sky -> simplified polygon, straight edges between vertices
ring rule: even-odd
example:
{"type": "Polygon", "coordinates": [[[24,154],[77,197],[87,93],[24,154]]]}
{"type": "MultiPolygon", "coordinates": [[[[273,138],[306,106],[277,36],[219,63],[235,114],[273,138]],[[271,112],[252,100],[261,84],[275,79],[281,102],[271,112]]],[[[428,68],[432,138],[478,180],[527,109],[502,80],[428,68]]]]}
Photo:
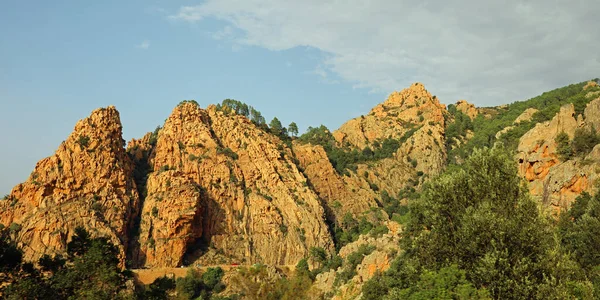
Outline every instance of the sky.
{"type": "Polygon", "coordinates": [[[70,133],[78,120],[87,117],[93,109],[113,105],[120,111],[125,141],[140,137],[162,124],[180,100],[195,99],[203,107],[230,98],[246,102],[261,111],[268,121],[276,116],[285,124],[295,121],[302,130],[323,124],[334,130],[347,120],[365,113],[392,93],[418,81],[447,105],[463,98],[479,106],[491,106],[527,99],[554,88],[600,76],[600,6],[595,0],[463,1],[424,0],[420,1],[380,0],[373,1],[279,0],[222,0],[188,1],[167,0],[43,1],[1,0],[0,6],[0,196],[9,193],[13,186],[26,180],[37,161],[52,154],[70,133]]]}

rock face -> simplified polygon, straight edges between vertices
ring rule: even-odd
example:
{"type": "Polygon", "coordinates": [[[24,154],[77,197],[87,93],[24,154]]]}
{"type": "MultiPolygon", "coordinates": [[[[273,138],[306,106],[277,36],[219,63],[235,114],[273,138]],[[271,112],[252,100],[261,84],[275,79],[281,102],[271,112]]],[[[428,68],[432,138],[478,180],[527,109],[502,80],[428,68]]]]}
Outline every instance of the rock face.
{"type": "Polygon", "coordinates": [[[37,261],[43,254],[54,254],[63,252],[76,227],[83,226],[94,236],[107,236],[117,245],[124,261],[129,231],[139,210],[139,197],[132,176],[134,166],[124,149],[125,144],[121,134],[122,128],[117,110],[111,107],[95,110],[89,117],[78,122],[73,132],[59,147],[55,154],[38,162],[34,170],[27,181],[14,187],[8,199],[0,202],[0,224],[21,229],[13,231],[16,240],[23,249],[25,260],[37,261]]]}
{"type": "Polygon", "coordinates": [[[387,100],[373,108],[368,115],[353,119],[344,124],[333,134],[338,143],[360,150],[376,142],[380,142],[388,138],[396,139],[402,142],[399,150],[391,157],[369,164],[359,165],[357,174],[367,177],[370,183],[375,184],[381,190],[386,190],[394,195],[404,188],[409,180],[420,180],[417,174],[438,175],[443,169],[446,162],[446,154],[444,134],[446,109],[435,96],[431,95],[421,83],[415,83],[410,87],[399,92],[392,93],[387,100]]]}
{"type": "Polygon", "coordinates": [[[472,120],[476,118],[479,113],[479,112],[475,106],[475,105],[470,103],[465,100],[460,100],[455,104],[457,109],[458,110],[462,112],[466,115],[472,120]]]}
{"type": "MultiPolygon", "coordinates": [[[[517,117],[513,123],[513,125],[516,125],[522,122],[526,122],[531,120],[533,116],[538,110],[534,108],[527,108],[522,114],[517,117]]],[[[511,125],[504,128],[496,133],[495,137],[498,139],[504,134],[515,128],[516,127],[511,125]]]]}
{"type": "Polygon", "coordinates": [[[396,222],[389,222],[386,224],[390,232],[377,238],[363,235],[356,241],[341,248],[339,254],[344,260],[349,255],[357,251],[361,245],[368,245],[376,248],[371,253],[363,258],[362,262],[356,266],[356,274],[352,279],[338,287],[334,284],[337,273],[342,272],[343,266],[337,270],[333,270],[317,275],[311,291],[315,297],[320,297],[324,295],[333,295],[332,299],[360,299],[363,284],[374,276],[378,272],[384,272],[389,269],[394,258],[400,250],[399,245],[400,240],[401,228],[396,222]]]}
{"type": "Polygon", "coordinates": [[[228,115],[212,106],[203,111],[195,103],[184,103],[175,108],[158,134],[156,146],[149,158],[154,171],[148,176],[147,190],[148,194],[144,203],[141,217],[139,248],[137,259],[139,265],[156,266],[175,266],[181,263],[196,261],[206,264],[211,262],[202,260],[202,255],[209,248],[219,249],[230,262],[247,263],[259,262],[274,265],[294,264],[308,254],[308,249],[314,246],[332,251],[333,244],[324,219],[324,210],[317,195],[306,185],[306,179],[293,162],[292,151],[277,138],[264,132],[244,117],[232,114],[228,115]]]}
{"type": "Polygon", "coordinates": [[[368,115],[359,117],[351,120],[344,124],[332,134],[340,144],[347,144],[360,149],[377,141],[383,140],[387,138],[401,138],[406,132],[415,127],[423,124],[432,123],[444,127],[444,122],[445,106],[438,101],[437,97],[432,97],[422,84],[416,83],[410,87],[399,92],[395,92],[390,95],[387,100],[373,108],[368,115]]]}
{"type": "Polygon", "coordinates": [[[321,199],[325,201],[325,208],[331,210],[327,212],[334,217],[334,220],[341,220],[344,214],[349,212],[356,216],[368,210],[372,207],[377,207],[377,203],[375,199],[378,195],[369,187],[369,183],[363,178],[356,176],[340,176],[333,167],[329,160],[323,147],[318,145],[302,144],[295,142],[293,148],[295,154],[304,173],[310,181],[310,183],[321,199]]]}
{"type": "Polygon", "coordinates": [[[514,124],[517,124],[522,122],[526,122],[531,120],[534,114],[538,112],[538,110],[534,108],[527,108],[520,116],[515,119],[514,124]]]}
{"type": "Polygon", "coordinates": [[[586,90],[590,88],[593,88],[598,86],[598,83],[594,81],[589,81],[584,87],[583,89],[586,90]]]}
{"type": "Polygon", "coordinates": [[[576,158],[563,162],[559,158],[556,152],[555,138],[559,133],[564,132],[572,139],[577,128],[589,126],[597,121],[597,111],[600,98],[589,103],[585,112],[585,117],[580,116],[576,119],[574,107],[572,104],[563,106],[554,118],[550,121],[538,124],[520,139],[517,156],[520,174],[527,180],[531,194],[545,203],[549,204],[558,209],[562,207],[568,207],[579,194],[584,191],[595,193],[594,184],[598,177],[600,159],[598,146],[584,158],[576,158]]]}

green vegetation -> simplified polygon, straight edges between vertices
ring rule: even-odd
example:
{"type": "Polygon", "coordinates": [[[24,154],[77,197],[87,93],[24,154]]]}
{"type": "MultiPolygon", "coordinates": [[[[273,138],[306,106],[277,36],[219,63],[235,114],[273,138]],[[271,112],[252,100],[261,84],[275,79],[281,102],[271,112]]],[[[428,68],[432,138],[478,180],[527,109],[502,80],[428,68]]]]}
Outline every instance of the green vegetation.
{"type": "Polygon", "coordinates": [[[287,131],[282,125],[282,124],[277,117],[274,117],[270,123],[269,122],[269,127],[272,134],[278,136],[282,136],[287,135],[287,131]]]}
{"type": "Polygon", "coordinates": [[[502,147],[476,150],[459,168],[451,168],[424,188],[419,198],[411,201],[409,214],[401,244],[403,251],[388,271],[375,277],[363,287],[364,299],[378,299],[385,295],[391,299],[412,299],[449,298],[458,299],[479,298],[510,299],[550,299],[587,298],[597,294],[600,287],[600,256],[597,251],[600,244],[600,196],[593,198],[588,195],[581,196],[568,214],[562,216],[558,226],[553,225],[549,217],[543,214],[535,201],[531,199],[519,176],[510,151],[502,147]]]}
{"type": "Polygon", "coordinates": [[[573,140],[571,143],[574,154],[578,156],[584,156],[590,153],[593,148],[600,142],[600,137],[596,131],[596,129],[592,127],[591,129],[581,128],[576,129],[573,140]]]}
{"type": "Polygon", "coordinates": [[[21,263],[21,252],[10,242],[6,233],[2,233],[0,239],[0,271],[5,272],[0,278],[5,285],[0,291],[5,299],[120,299],[129,298],[126,291],[125,283],[129,276],[128,271],[120,271],[117,248],[109,242],[107,238],[90,238],[88,233],[82,227],[76,229],[72,241],[67,244],[68,258],[64,258],[59,255],[53,257],[43,256],[38,263],[41,269],[37,269],[30,263],[21,263]]]}
{"type": "MultiPolygon", "coordinates": [[[[584,271],[581,278],[593,284],[593,294],[597,298],[600,293],[600,254],[597,249],[600,249],[600,193],[593,197],[586,193],[584,193],[578,197],[570,210],[566,214],[561,214],[558,226],[558,230],[561,243],[565,250],[577,264],[577,269],[584,271]]],[[[578,282],[571,282],[572,285],[577,285],[578,282]]],[[[582,285],[580,281],[578,285],[582,285]]]]}
{"type": "Polygon", "coordinates": [[[90,139],[89,136],[85,135],[81,135],[77,138],[79,139],[76,141],[79,145],[81,150],[82,150],[88,147],[90,139]]]}
{"type": "Polygon", "coordinates": [[[220,268],[210,268],[202,274],[190,269],[186,277],[175,280],[161,276],[148,286],[132,290],[127,288],[126,281],[132,279],[132,273],[127,270],[121,271],[117,248],[105,237],[91,238],[89,233],[81,227],[77,227],[73,238],[67,245],[67,257],[44,255],[38,262],[39,268],[35,268],[33,264],[22,262],[22,253],[10,239],[8,229],[0,230],[0,287],[0,293],[4,299],[160,299],[171,299],[170,294],[177,291],[177,299],[210,299],[215,294],[219,293],[225,289],[225,285],[221,281],[225,272],[220,268]]]}
{"type": "Polygon", "coordinates": [[[218,155],[219,154],[222,154],[231,158],[234,160],[237,160],[238,158],[238,154],[236,153],[231,149],[227,147],[225,148],[221,147],[217,147],[216,151],[218,155]]]}
{"type": "Polygon", "coordinates": [[[568,135],[564,132],[559,133],[555,139],[557,145],[557,149],[556,151],[562,161],[565,161],[574,156],[583,157],[591,152],[594,146],[600,143],[600,137],[593,126],[591,129],[581,128],[576,129],[573,140],[571,142],[568,135]]]}
{"type": "Polygon", "coordinates": [[[370,245],[362,244],[357,251],[352,253],[348,256],[341,272],[336,274],[336,277],[334,282],[334,286],[338,286],[344,283],[353,278],[356,274],[356,267],[361,263],[364,258],[375,250],[375,247],[370,245]]]}
{"type": "Polygon", "coordinates": [[[567,134],[563,131],[556,136],[555,141],[555,142],[557,146],[556,152],[561,160],[564,161],[568,160],[573,154],[573,150],[570,144],[569,138],[568,134],[567,134]]]}
{"type": "MultiPolygon", "coordinates": [[[[474,135],[466,144],[456,149],[450,151],[448,157],[452,163],[455,157],[466,158],[475,148],[492,147],[497,140],[495,136],[497,132],[509,126],[512,126],[517,117],[523,113],[527,108],[535,108],[540,110],[534,114],[531,120],[514,125],[514,128],[500,136],[499,141],[503,142],[506,148],[510,150],[515,150],[518,144],[519,138],[538,123],[547,121],[553,118],[563,105],[573,103],[577,114],[583,113],[585,106],[594,98],[586,98],[587,93],[600,90],[599,86],[582,90],[588,81],[556,89],[542,94],[526,101],[515,102],[511,104],[506,108],[489,109],[498,113],[490,118],[486,118],[483,114],[478,115],[472,122],[472,128],[474,135]]],[[[450,111],[452,106],[449,106],[450,113],[457,119],[460,124],[455,125],[451,122],[447,123],[447,147],[450,149],[454,143],[452,139],[448,137],[455,137],[464,136],[465,130],[470,129],[471,125],[459,113],[450,111]]]]}
{"type": "Polygon", "coordinates": [[[296,136],[297,136],[299,132],[297,124],[295,122],[291,122],[288,126],[288,130],[289,134],[290,134],[295,137],[296,136]]]}
{"type": "Polygon", "coordinates": [[[161,126],[157,126],[153,132],[150,135],[148,143],[152,146],[156,146],[158,135],[160,131],[162,128],[161,126]]]}
{"type": "MultiPolygon", "coordinates": [[[[357,171],[356,164],[368,162],[390,157],[396,152],[402,142],[409,138],[405,136],[399,140],[390,138],[379,141],[375,141],[370,147],[366,147],[361,151],[347,147],[338,147],[334,138],[330,131],[323,125],[317,128],[309,127],[305,133],[298,138],[302,143],[310,143],[314,145],[321,145],[326,152],[329,160],[339,174],[348,174],[348,170],[357,171]]],[[[408,136],[412,135],[416,130],[409,130],[408,136]]]]}
{"type": "MultiPolygon", "coordinates": [[[[445,135],[446,133],[446,148],[448,152],[454,148],[458,147],[459,145],[457,142],[465,138],[469,130],[472,131],[474,130],[473,124],[470,118],[462,112],[458,110],[454,104],[450,104],[448,107],[449,116],[451,116],[454,121],[449,123],[446,128],[445,135]]],[[[449,117],[446,122],[450,121],[449,117]]]]}
{"type": "Polygon", "coordinates": [[[190,103],[196,106],[197,107],[199,107],[199,104],[194,100],[185,100],[181,101],[178,105],[179,106],[183,105],[187,103],[190,103]]]}
{"type": "Polygon", "coordinates": [[[137,299],[173,299],[168,295],[176,291],[177,295],[177,299],[214,299],[216,295],[225,289],[225,285],[221,281],[225,271],[218,267],[216,268],[209,268],[202,274],[193,269],[189,269],[185,277],[179,278],[175,280],[171,278],[163,277],[157,278],[154,282],[138,292],[137,299]]]}

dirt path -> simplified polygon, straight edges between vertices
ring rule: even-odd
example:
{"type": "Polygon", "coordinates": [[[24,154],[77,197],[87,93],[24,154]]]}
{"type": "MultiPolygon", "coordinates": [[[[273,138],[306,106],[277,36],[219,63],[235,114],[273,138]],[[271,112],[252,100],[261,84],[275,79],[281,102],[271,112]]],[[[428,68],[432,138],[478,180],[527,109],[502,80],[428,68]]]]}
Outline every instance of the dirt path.
{"type": "MultiPolygon", "coordinates": [[[[130,270],[134,273],[134,277],[140,282],[146,285],[150,284],[157,278],[164,276],[176,278],[185,277],[188,271],[188,269],[193,268],[201,272],[205,272],[209,268],[214,268],[218,267],[222,268],[226,272],[230,270],[235,269],[242,267],[250,267],[250,265],[210,265],[212,266],[192,267],[168,268],[138,269],[130,270]]],[[[294,266],[284,265],[275,267],[282,270],[284,273],[289,274],[294,268],[294,266]]]]}

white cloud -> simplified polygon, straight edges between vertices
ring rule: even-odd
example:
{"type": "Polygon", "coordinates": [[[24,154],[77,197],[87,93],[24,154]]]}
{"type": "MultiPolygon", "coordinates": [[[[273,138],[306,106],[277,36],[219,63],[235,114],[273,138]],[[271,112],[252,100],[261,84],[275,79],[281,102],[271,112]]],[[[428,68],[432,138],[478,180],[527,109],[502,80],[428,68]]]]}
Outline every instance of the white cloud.
{"type": "Polygon", "coordinates": [[[466,98],[480,105],[493,105],[527,97],[558,86],[599,76],[600,68],[598,53],[600,46],[600,6],[593,0],[573,0],[489,1],[467,0],[459,2],[438,0],[422,1],[383,0],[369,1],[334,1],[312,0],[299,1],[271,0],[208,0],[201,5],[183,7],[169,18],[191,22],[199,22],[206,18],[218,19],[228,24],[221,30],[237,44],[258,46],[275,51],[307,46],[326,52],[327,56],[315,73],[322,77],[330,71],[359,87],[388,92],[409,86],[412,82],[420,81],[447,103],[466,98]]]}
{"type": "Polygon", "coordinates": [[[143,42],[135,46],[137,47],[137,48],[145,50],[149,48],[150,46],[150,42],[148,40],[144,40],[143,42]]]}

